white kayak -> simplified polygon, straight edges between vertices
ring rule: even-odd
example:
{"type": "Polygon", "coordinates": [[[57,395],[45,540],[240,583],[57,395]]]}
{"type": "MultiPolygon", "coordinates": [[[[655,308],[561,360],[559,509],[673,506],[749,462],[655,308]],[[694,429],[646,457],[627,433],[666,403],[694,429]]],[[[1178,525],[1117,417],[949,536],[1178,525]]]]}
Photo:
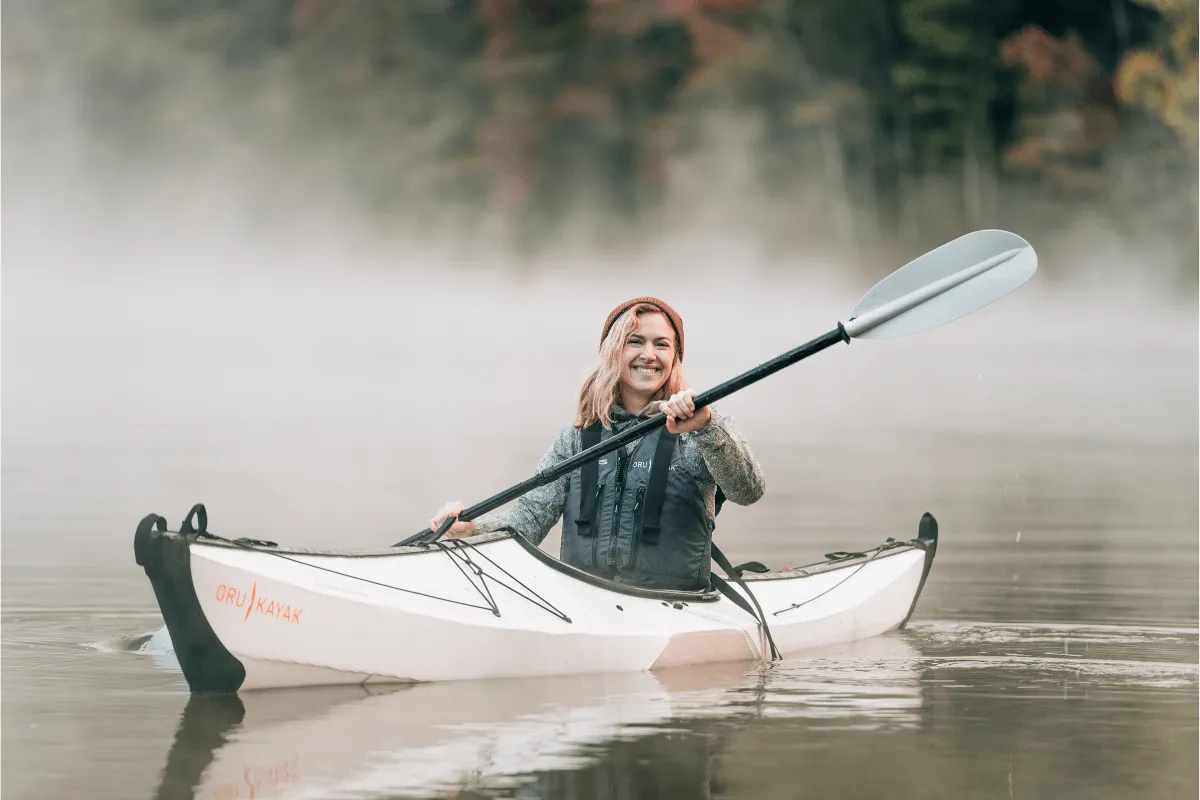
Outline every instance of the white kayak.
{"type": "Polygon", "coordinates": [[[203,508],[197,507],[177,532],[169,531],[163,517],[148,515],[135,534],[135,556],[151,580],[178,663],[193,692],[223,692],[293,686],[482,679],[657,670],[669,667],[771,658],[768,632],[753,609],[757,602],[779,655],[872,637],[903,626],[911,616],[937,551],[937,523],[926,513],[917,537],[856,553],[832,553],[825,561],[797,568],[743,576],[746,588],[730,585],[737,602],[718,591],[688,592],[641,589],[599,578],[562,563],[516,534],[488,534],[427,545],[356,551],[329,551],[288,548],[256,540],[226,540],[208,533],[203,508]],[[191,525],[198,508],[200,526],[191,525]]]}

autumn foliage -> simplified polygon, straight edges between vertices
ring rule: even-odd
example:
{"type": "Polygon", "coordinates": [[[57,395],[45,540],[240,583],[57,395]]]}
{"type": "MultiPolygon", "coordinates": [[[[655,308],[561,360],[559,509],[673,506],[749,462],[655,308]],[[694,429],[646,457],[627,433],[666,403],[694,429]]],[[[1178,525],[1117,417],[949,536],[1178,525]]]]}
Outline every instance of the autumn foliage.
{"type": "MultiPolygon", "coordinates": [[[[611,220],[610,234],[642,225],[705,194],[728,222],[737,216],[785,238],[836,239],[843,251],[894,237],[929,241],[963,229],[1012,223],[1005,211],[1030,209],[1046,225],[1067,225],[1082,203],[1098,209],[1129,188],[1128,165],[1137,162],[1145,199],[1177,192],[1167,203],[1195,205],[1195,187],[1179,177],[1179,165],[1195,161],[1197,142],[1196,0],[1114,0],[1102,13],[1073,0],[565,0],[270,0],[241,4],[218,0],[90,0],[86,28],[99,21],[124,32],[133,17],[172,54],[169,66],[182,75],[175,53],[202,54],[234,72],[230,84],[273,69],[296,110],[287,134],[344,154],[344,179],[388,220],[452,208],[548,232],[570,219],[611,220]]],[[[86,69],[92,86],[109,87],[141,104],[131,110],[92,92],[97,113],[116,137],[142,147],[143,127],[165,115],[152,102],[176,109],[181,95],[132,49],[99,58],[86,69]]],[[[65,19],[86,14],[82,5],[46,0],[65,19]]],[[[29,37],[16,37],[16,52],[36,53],[29,37]]],[[[272,98],[250,94],[251,104],[269,105],[272,98]]]]}
{"type": "Polygon", "coordinates": [[[1017,94],[1019,111],[1016,140],[1003,149],[1003,162],[1015,172],[1040,179],[1046,189],[1062,195],[1080,195],[1099,190],[1103,187],[1102,161],[1104,152],[1119,129],[1117,110],[1109,76],[1105,75],[1095,59],[1088,54],[1077,34],[1056,39],[1038,26],[1029,26],[1003,41],[1000,47],[1002,64],[1020,71],[1022,77],[1017,94]]]}

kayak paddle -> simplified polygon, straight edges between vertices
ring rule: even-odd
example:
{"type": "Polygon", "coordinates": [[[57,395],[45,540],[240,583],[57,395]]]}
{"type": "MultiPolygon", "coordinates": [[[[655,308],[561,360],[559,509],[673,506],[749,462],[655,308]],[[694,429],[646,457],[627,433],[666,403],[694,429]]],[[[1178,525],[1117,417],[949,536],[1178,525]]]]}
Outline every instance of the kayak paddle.
{"type": "MultiPolygon", "coordinates": [[[[915,259],[879,282],[860,301],[845,324],[839,322],[835,329],[694,397],[695,408],[709,405],[837,343],[858,339],[896,338],[932,329],[971,313],[1007,295],[1027,281],[1037,270],[1037,256],[1032,246],[1018,235],[1002,230],[981,230],[961,236],[915,259]]],[[[658,414],[529,478],[446,519],[436,532],[427,528],[393,546],[425,544],[437,541],[457,520],[470,521],[513,500],[639,438],[665,424],[666,415],[658,414]]]]}

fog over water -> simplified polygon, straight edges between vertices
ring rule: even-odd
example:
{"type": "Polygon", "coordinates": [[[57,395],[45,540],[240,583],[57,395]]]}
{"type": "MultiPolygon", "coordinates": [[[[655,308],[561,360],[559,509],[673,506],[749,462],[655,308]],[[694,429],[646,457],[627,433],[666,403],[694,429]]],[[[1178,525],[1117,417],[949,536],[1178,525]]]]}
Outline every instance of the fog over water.
{"type": "MultiPolygon", "coordinates": [[[[129,524],[151,509],[175,518],[193,502],[206,501],[222,531],[265,532],[297,543],[369,546],[419,527],[445,497],[471,502],[527,475],[556,432],[570,418],[580,377],[595,356],[599,323],[615,302],[644,292],[670,298],[686,319],[690,384],[702,390],[825,331],[844,318],[873,280],[838,279],[836,264],[764,264],[735,241],[688,254],[682,246],[622,264],[603,263],[523,274],[508,263],[494,268],[396,248],[395,258],[336,258],[289,242],[249,241],[246,251],[167,225],[108,231],[77,220],[63,220],[61,239],[21,227],[5,236],[3,386],[6,556],[23,563],[125,558],[129,524]],[[52,542],[72,531],[80,541],[66,552],[52,542]]],[[[763,502],[738,514],[770,514],[773,497],[830,491],[859,498],[845,514],[864,514],[873,497],[909,494],[919,507],[926,481],[945,472],[959,480],[980,470],[973,493],[1004,498],[1004,477],[1039,474],[1068,485],[1074,479],[1050,466],[1056,451],[1085,448],[1103,463],[1134,465],[1150,451],[1196,452],[1196,341],[1193,303],[1051,283],[1040,276],[998,304],[935,331],[902,340],[857,342],[816,356],[725,400],[765,465],[770,488],[763,502]],[[993,442],[948,465],[938,459],[938,445],[976,438],[993,442]]],[[[1134,471],[1124,477],[1153,494],[1134,471]]]]}

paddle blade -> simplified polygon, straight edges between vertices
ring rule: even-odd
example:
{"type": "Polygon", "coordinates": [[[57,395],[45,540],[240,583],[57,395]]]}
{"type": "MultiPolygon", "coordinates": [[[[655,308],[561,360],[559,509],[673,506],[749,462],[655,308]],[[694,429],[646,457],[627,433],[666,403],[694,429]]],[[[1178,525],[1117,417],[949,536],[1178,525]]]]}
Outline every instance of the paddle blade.
{"type": "Polygon", "coordinates": [[[914,260],[882,280],[859,301],[845,327],[850,337],[871,339],[895,338],[929,330],[973,312],[1009,294],[1032,277],[1037,267],[1037,256],[1031,245],[1020,236],[1003,230],[981,230],[962,236],[914,260]]]}

